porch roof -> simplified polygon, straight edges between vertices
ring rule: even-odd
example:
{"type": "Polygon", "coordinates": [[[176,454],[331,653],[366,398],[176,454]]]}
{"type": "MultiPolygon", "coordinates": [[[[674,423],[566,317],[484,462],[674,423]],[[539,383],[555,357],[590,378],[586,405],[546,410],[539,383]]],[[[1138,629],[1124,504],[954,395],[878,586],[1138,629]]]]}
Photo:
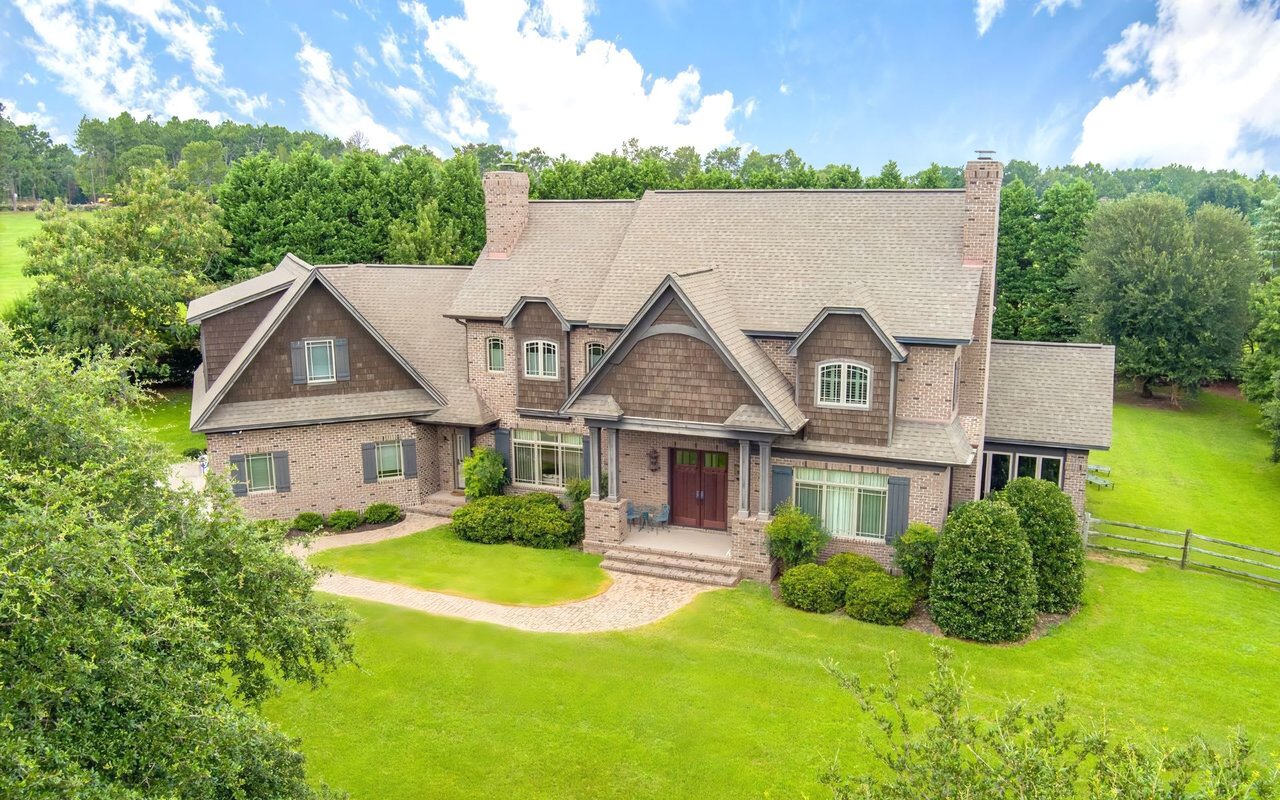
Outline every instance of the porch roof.
{"type": "Polygon", "coordinates": [[[886,446],[841,442],[808,440],[797,437],[780,438],[773,443],[776,449],[816,455],[829,455],[864,458],[883,461],[935,464],[950,466],[965,466],[973,463],[976,451],[968,443],[963,429],[958,422],[942,423],[905,420],[895,420],[891,444],[886,446]]]}

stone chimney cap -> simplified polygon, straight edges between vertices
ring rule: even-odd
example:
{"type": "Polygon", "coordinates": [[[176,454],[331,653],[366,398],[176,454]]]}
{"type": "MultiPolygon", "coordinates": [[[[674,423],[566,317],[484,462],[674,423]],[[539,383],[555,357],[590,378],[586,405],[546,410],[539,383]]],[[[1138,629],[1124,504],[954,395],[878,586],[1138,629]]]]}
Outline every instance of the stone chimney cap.
{"type": "Polygon", "coordinates": [[[517,165],[512,162],[501,162],[496,165],[496,171],[511,172],[519,171],[517,165]]]}
{"type": "Polygon", "coordinates": [[[993,157],[996,151],[991,149],[980,149],[976,150],[978,160],[993,160],[993,157]]]}

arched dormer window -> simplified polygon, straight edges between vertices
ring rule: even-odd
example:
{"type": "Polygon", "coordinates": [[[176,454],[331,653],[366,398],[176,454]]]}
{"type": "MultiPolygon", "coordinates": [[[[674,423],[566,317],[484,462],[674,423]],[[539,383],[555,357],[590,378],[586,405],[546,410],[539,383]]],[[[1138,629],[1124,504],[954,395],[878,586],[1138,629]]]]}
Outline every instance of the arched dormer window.
{"type": "Polygon", "coordinates": [[[488,370],[490,372],[500,373],[505,371],[505,351],[503,339],[499,337],[489,337],[486,342],[488,370]]]}
{"type": "Polygon", "coordinates": [[[603,357],[606,347],[602,342],[592,342],[586,343],[586,349],[587,369],[589,370],[595,367],[603,357]]]}
{"type": "Polygon", "coordinates": [[[524,374],[526,378],[558,379],[558,372],[559,360],[557,343],[547,340],[532,340],[524,343],[524,374]]]}
{"type": "Polygon", "coordinates": [[[871,369],[866,365],[851,361],[828,361],[818,365],[816,398],[818,406],[858,409],[868,409],[870,405],[870,391],[871,369]]]}

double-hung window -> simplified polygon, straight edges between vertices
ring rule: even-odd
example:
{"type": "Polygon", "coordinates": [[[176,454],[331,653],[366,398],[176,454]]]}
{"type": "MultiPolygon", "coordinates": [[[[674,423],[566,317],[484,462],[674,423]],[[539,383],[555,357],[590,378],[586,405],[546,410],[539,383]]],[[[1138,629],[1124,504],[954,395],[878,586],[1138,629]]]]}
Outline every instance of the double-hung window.
{"type": "Polygon", "coordinates": [[[498,337],[492,337],[487,339],[486,345],[488,366],[488,371],[499,373],[504,372],[505,368],[505,360],[504,343],[502,339],[498,337]]]}
{"type": "Polygon", "coordinates": [[[512,442],[514,454],[514,483],[539,486],[564,487],[567,482],[582,478],[582,458],[583,450],[582,435],[566,433],[556,433],[518,429],[513,431],[512,442]]]}
{"type": "Polygon", "coordinates": [[[796,468],[794,475],[795,502],[803,510],[818,520],[829,534],[836,537],[883,540],[885,536],[887,508],[888,478],[878,474],[804,468],[796,468]]]}
{"type": "Polygon", "coordinates": [[[333,339],[317,339],[305,341],[307,383],[327,383],[336,381],[335,360],[335,348],[333,339]]]}
{"type": "Polygon", "coordinates": [[[870,387],[870,368],[864,365],[848,361],[834,361],[820,364],[818,370],[817,405],[858,409],[869,409],[870,387]]]}
{"type": "Polygon", "coordinates": [[[558,378],[558,346],[555,342],[543,340],[525,341],[524,348],[524,376],[530,378],[536,378],[553,379],[558,378]]]}
{"type": "Polygon", "coordinates": [[[249,493],[275,492],[274,466],[272,453],[249,454],[245,458],[245,467],[246,473],[244,480],[249,493]]]}
{"type": "Polygon", "coordinates": [[[377,480],[386,480],[399,479],[404,477],[403,451],[401,442],[396,441],[390,442],[378,442],[375,447],[377,480]]]}
{"type": "Polygon", "coordinates": [[[604,344],[599,342],[588,342],[586,346],[587,370],[591,369],[595,367],[603,357],[606,348],[604,344]]]}

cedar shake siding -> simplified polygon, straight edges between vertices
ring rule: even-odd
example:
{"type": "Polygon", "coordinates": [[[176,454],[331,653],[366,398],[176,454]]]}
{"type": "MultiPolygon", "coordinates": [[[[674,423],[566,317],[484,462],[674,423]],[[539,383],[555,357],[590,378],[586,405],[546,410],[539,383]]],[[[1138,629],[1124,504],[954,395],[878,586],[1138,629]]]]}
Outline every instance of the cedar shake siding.
{"type": "Polygon", "coordinates": [[[233,403],[325,395],[413,389],[420,386],[379,342],[319,283],[310,286],[229,390],[223,402],[229,404],[233,403]],[[350,364],[350,379],[320,385],[294,384],[291,357],[291,343],[299,340],[330,337],[347,339],[350,364]]]}
{"type": "Polygon", "coordinates": [[[827,316],[819,326],[802,344],[797,357],[798,404],[809,419],[804,436],[811,440],[824,439],[873,445],[889,444],[891,358],[886,348],[862,317],[854,315],[833,314],[827,316]],[[842,359],[855,361],[871,367],[870,408],[866,410],[827,407],[816,405],[818,365],[824,362],[842,359]]]}
{"type": "MultiPolygon", "coordinates": [[[[613,396],[628,417],[721,423],[743,404],[759,404],[758,399],[741,378],[710,345],[686,335],[668,333],[651,336],[638,342],[627,354],[622,362],[612,367],[600,380],[595,391],[613,396]]],[[[659,319],[671,314],[674,303],[659,319]]]]}
{"type": "Polygon", "coordinates": [[[566,333],[556,315],[546,303],[534,301],[525,304],[513,322],[516,342],[515,351],[506,357],[514,359],[513,365],[516,371],[517,395],[516,408],[558,412],[567,398],[568,365],[566,333]],[[554,379],[525,378],[524,370],[524,346],[527,341],[544,340],[558,344],[558,377],[554,379]]]}
{"type": "Polygon", "coordinates": [[[210,385],[214,382],[279,299],[283,290],[247,303],[211,317],[200,323],[202,355],[206,373],[206,380],[210,385]]]}

